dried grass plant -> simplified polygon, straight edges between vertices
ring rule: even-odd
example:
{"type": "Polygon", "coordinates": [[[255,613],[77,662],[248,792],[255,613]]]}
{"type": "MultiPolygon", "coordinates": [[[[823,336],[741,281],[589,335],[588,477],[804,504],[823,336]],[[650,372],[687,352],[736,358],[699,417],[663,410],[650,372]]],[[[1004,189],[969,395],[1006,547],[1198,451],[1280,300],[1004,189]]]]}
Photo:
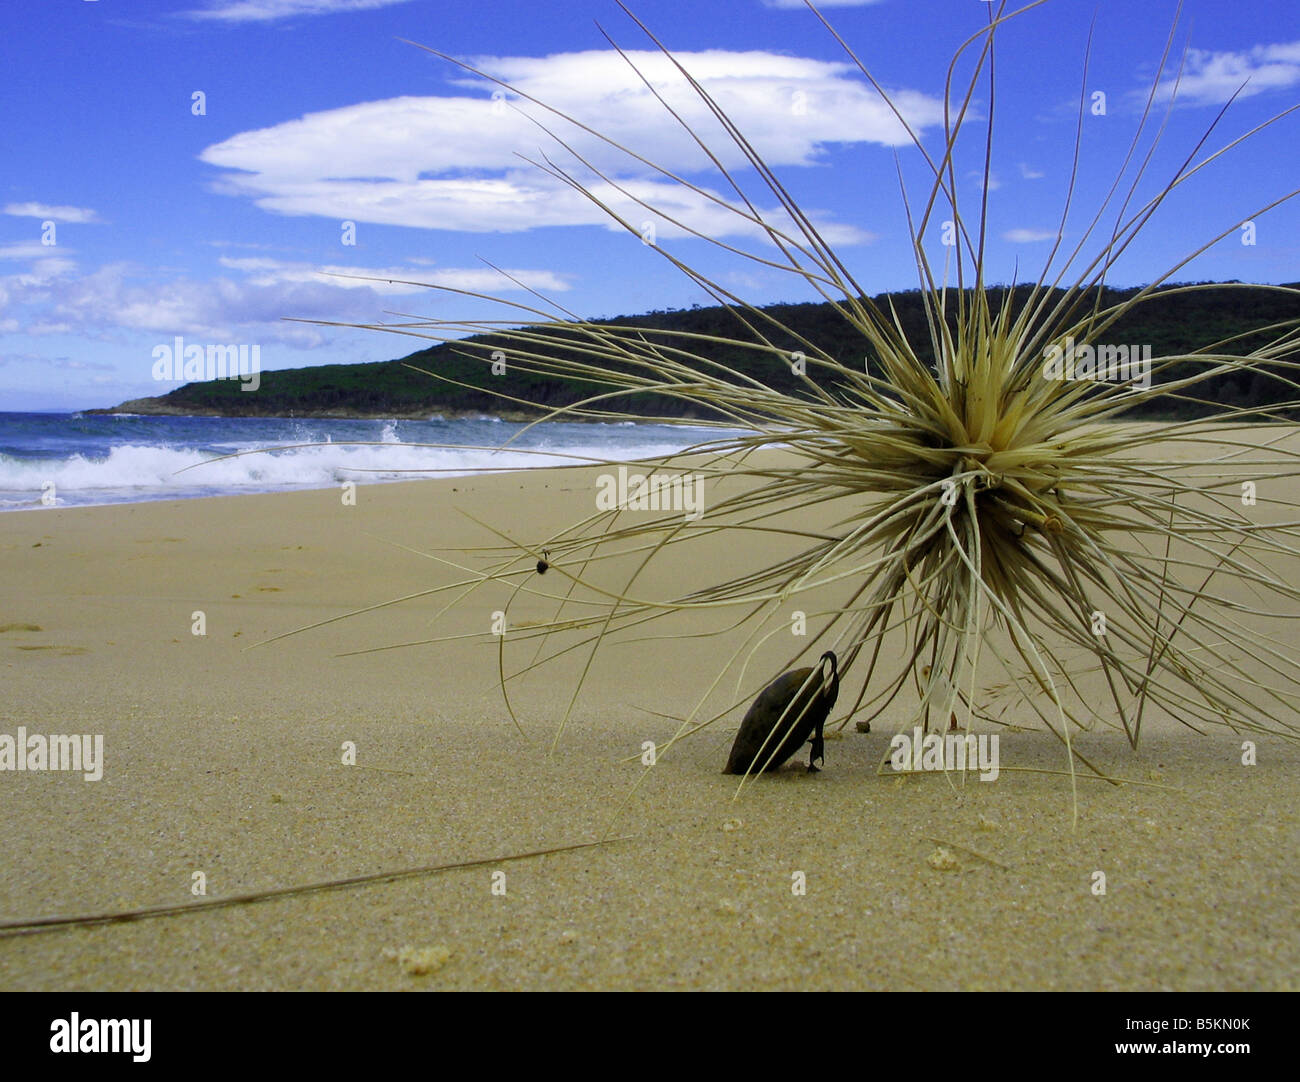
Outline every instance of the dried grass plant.
{"type": "MultiPolygon", "coordinates": [[[[730,337],[590,322],[543,299],[510,305],[509,319],[466,323],[406,319],[374,329],[449,341],[487,364],[504,335],[514,370],[590,382],[590,396],[544,419],[646,420],[609,405],[616,395],[654,393],[708,412],[716,426],[745,431],[701,442],[662,468],[704,474],[717,498],[695,522],[680,515],[600,509],[550,537],[520,540],[493,527],[493,545],[442,560],[461,569],[446,590],[462,605],[489,582],[557,598],[554,618],[497,638],[505,696],[516,677],[579,650],[584,676],[603,647],[654,632],[657,620],[681,611],[717,613],[720,634],[744,631],[744,643],[719,654],[717,679],[681,723],[675,741],[739,708],[776,674],[746,667],[758,646],[788,629],[788,614],[806,595],[838,599],[816,607],[789,664],[833,649],[840,659],[839,721],[876,719],[910,688],[918,692],[917,718],[960,716],[967,727],[997,685],[1068,748],[1069,772],[1102,775],[1071,742],[1079,731],[1112,724],[1137,748],[1147,710],[1157,707],[1192,728],[1295,737],[1300,674],[1284,629],[1300,608],[1296,520],[1283,497],[1250,507],[1240,499],[1243,481],[1270,485],[1300,473],[1282,424],[1294,402],[1257,410],[1225,404],[1195,421],[1138,425],[1122,415],[1143,402],[1201,402],[1204,382],[1224,373],[1263,371],[1293,392],[1297,323],[1262,328],[1268,344],[1243,352],[1235,339],[1152,360],[1150,386],[1044,378],[1043,361],[1053,346],[1104,342],[1108,330],[1153,297],[1208,287],[1167,286],[1186,264],[1242,224],[1235,219],[1133,297],[1104,307],[1099,287],[1173,194],[1211,163],[1296,108],[1215,147],[1217,120],[1150,197],[1140,194],[1173,104],[1158,92],[1173,70],[1173,30],[1113,187],[1082,229],[1072,216],[1087,97],[1081,86],[1074,159],[1055,244],[1022,305],[984,277],[994,122],[969,122],[981,87],[993,103],[995,42],[1040,1],[1010,12],[1001,2],[954,55],[945,83],[946,116],[938,146],[907,130],[931,180],[919,198],[901,192],[928,321],[928,342],[910,341],[893,306],[873,303],[776,175],[705,88],[646,26],[637,24],[705,105],[747,164],[734,170],[692,130],[726,197],[608,139],[604,147],[740,218],[763,239],[752,251],[696,232],[581,153],[571,132],[602,138],[580,122],[449,56],[444,58],[499,86],[538,121],[555,148],[534,164],[594,202],[634,236],[642,229],[613,206],[613,191],[678,229],[814,289],[861,338],[856,357],[834,356],[658,244],[655,250],[733,314],[737,331],[730,337]],[[717,535],[753,535],[795,543],[794,553],[675,596],[645,590],[646,568],[689,559],[694,545],[717,535]],[[718,346],[790,359],[793,340],[803,361],[802,391],[788,394],[716,359],[718,346]],[[972,216],[958,187],[957,146],[972,130],[983,140],[984,182],[972,216]],[[944,218],[956,227],[942,267],[933,266],[926,241],[944,218]],[[632,570],[612,587],[596,571],[610,560],[632,561],[632,570]],[[829,507],[838,512],[832,528],[801,526],[829,507]],[[1104,701],[1079,686],[1085,674],[1104,679],[1104,701]],[[490,344],[462,338],[466,332],[492,332],[490,344]],[[775,198],[779,215],[757,209],[775,198]]],[[[835,35],[865,80],[891,101],[856,52],[835,35]]],[[[580,677],[560,730],[583,690],[580,677]]]]}

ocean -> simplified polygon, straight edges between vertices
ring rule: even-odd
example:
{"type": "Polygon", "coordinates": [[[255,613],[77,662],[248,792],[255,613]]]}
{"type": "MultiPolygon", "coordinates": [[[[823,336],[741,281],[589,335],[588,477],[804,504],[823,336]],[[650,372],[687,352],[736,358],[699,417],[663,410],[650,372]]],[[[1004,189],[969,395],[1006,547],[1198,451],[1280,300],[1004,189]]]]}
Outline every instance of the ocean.
{"type": "Polygon", "coordinates": [[[625,461],[674,453],[702,441],[727,435],[727,431],[700,426],[612,423],[549,422],[536,425],[508,449],[496,450],[525,425],[494,418],[403,420],[177,417],[112,414],[0,412],[0,511],[108,504],[332,487],[348,480],[361,484],[567,464],[590,458],[625,461]]]}

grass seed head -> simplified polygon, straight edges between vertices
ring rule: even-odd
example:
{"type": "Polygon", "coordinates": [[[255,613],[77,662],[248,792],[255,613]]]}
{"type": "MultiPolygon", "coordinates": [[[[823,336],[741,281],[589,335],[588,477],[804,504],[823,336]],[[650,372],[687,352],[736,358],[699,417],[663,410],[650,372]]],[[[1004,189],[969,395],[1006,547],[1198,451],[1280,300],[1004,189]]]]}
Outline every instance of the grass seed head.
{"type": "MultiPolygon", "coordinates": [[[[609,405],[619,395],[655,394],[676,400],[730,433],[695,445],[688,464],[720,492],[699,520],[601,510],[527,549],[499,532],[489,565],[457,585],[502,581],[521,591],[532,569],[560,571],[568,589],[552,620],[527,629],[531,659],[502,683],[575,649],[587,659],[676,612],[715,612],[722,633],[744,632],[674,741],[725,715],[771,680],[770,669],[747,681],[749,661],[803,599],[835,596],[808,615],[815,628],[789,662],[835,650],[849,718],[868,723],[913,687],[920,715],[986,719],[989,696],[1009,695],[1070,748],[1069,763],[1094,769],[1071,743],[1073,732],[1115,724],[1136,748],[1146,710],[1155,707],[1188,725],[1294,737],[1298,667],[1277,633],[1298,604],[1295,523],[1262,515],[1234,499],[1241,481],[1296,476],[1296,449],[1276,423],[1300,403],[1253,409],[1224,405],[1195,421],[1156,425],[1125,421],[1124,411],[1148,402],[1197,403],[1205,381],[1229,372],[1262,373],[1292,391],[1298,323],[1267,327],[1268,342],[1242,353],[1234,340],[1145,359],[1142,374],[1122,381],[1049,378],[1046,365],[1089,352],[1117,322],[1154,298],[1208,288],[1164,285],[1186,262],[1238,227],[1235,222],[1137,294],[1107,304],[1107,274],[1172,193],[1240,140],[1178,167],[1150,198],[1138,194],[1150,161],[1136,150],[1160,117],[1153,91],[1110,195],[1072,249],[1066,243],[1069,199],[1049,258],[1036,282],[1016,288],[985,283],[983,262],[993,117],[982,130],[986,182],[975,215],[965,216],[954,164],[978,87],[992,84],[993,46],[1035,3],[1013,13],[997,4],[952,60],[945,91],[951,106],[937,147],[912,137],[931,182],[920,200],[903,199],[925,306],[927,337],[909,337],[888,301],[873,301],[722,108],[647,28],[637,23],[719,121],[777,213],[758,211],[760,199],[706,147],[728,199],[669,172],[608,139],[606,145],[747,221],[766,241],[754,252],[712,241],[736,257],[780,269],[819,293],[858,336],[868,365],[833,355],[658,245],[649,245],[730,311],[736,330],[726,336],[594,323],[549,306],[511,303],[522,325],[503,332],[498,323],[402,323],[401,332],[441,339],[490,330],[491,343],[461,340],[461,348],[484,359],[507,338],[516,370],[588,382],[590,397],[547,416],[645,420],[609,405]],[[789,554],[676,596],[655,595],[643,588],[647,565],[680,558],[718,534],[785,539],[789,554]],[[801,361],[802,390],[780,391],[717,358],[720,348],[801,361]],[[955,227],[941,273],[931,264],[925,243],[942,213],[955,227]],[[634,568],[613,586],[596,573],[616,554],[634,568]],[[723,709],[705,709],[725,673],[737,676],[723,709]]],[[[501,82],[529,107],[557,148],[534,163],[637,232],[606,199],[618,182],[575,149],[564,130],[599,135],[501,82]]],[[[908,120],[842,38],[848,56],[906,127],[908,120]]],[[[643,209],[690,232],[664,208],[643,209]]],[[[1168,73],[1168,49],[1152,85],[1168,73]]]]}

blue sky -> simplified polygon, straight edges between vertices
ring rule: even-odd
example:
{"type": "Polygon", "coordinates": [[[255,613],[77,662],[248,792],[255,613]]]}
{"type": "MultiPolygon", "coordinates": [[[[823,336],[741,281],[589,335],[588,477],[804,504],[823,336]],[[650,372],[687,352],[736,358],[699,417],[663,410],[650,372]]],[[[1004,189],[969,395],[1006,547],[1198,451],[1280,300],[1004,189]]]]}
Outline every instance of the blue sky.
{"type": "MultiPolygon", "coordinates": [[[[539,117],[617,185],[729,244],[771,256],[745,221],[605,145],[401,38],[462,58],[570,114],[712,194],[730,195],[725,182],[601,34],[598,22],[732,169],[740,159],[648,40],[612,0],[473,0],[61,0],[5,6],[0,19],[0,161],[0,410],[100,407],[177,386],[152,380],[153,347],[171,341],[258,344],[263,369],[387,359],[421,346],[409,337],[285,321],[284,317],[380,322],[401,313],[446,320],[509,318],[510,311],[446,292],[338,278],[339,273],[411,279],[533,302],[524,285],[589,318],[711,302],[701,288],[579,194],[524,159],[546,155],[612,201],[638,229],[653,221],[656,244],[754,303],[813,298],[800,279],[714,248],[655,218],[582,167],[533,121],[539,117]]],[[[630,6],[729,112],[869,292],[917,286],[897,171],[917,204],[927,190],[924,162],[834,38],[802,4],[778,0],[635,0],[630,6]]],[[[1063,232],[1062,254],[1079,242],[1123,164],[1178,6],[1173,0],[1051,0],[1008,23],[999,34],[987,274],[992,281],[1037,278],[1058,234],[1074,149],[1084,50],[1091,19],[1097,19],[1073,210],[1063,232]],[[1095,93],[1105,94],[1105,115],[1092,112],[1095,93]]],[[[1182,84],[1131,210],[1150,197],[1194,149],[1231,94],[1246,87],[1200,151],[1201,158],[1300,100],[1300,7],[1291,0],[1186,0],[1177,32],[1174,65],[1187,47],[1182,84]]],[[[1209,165],[1169,198],[1111,274],[1116,285],[1144,283],[1299,184],[1300,110],[1209,165]]],[[[840,0],[821,9],[933,150],[941,145],[944,78],[954,49],[988,22],[984,0],[840,0]]],[[[1253,245],[1234,232],[1175,276],[1177,280],[1300,280],[1300,198],[1257,218],[1253,245]]],[[[957,164],[959,206],[969,226],[978,216],[988,85],[979,86],[957,164]]],[[[751,169],[734,172],[762,212],[776,206],[751,169]]],[[[1085,250],[1089,258],[1104,244],[1127,184],[1085,250]]],[[[941,268],[940,212],[925,235],[928,256],[941,268]]],[[[1146,138],[1125,177],[1132,179],[1151,141],[1146,138]]]]}

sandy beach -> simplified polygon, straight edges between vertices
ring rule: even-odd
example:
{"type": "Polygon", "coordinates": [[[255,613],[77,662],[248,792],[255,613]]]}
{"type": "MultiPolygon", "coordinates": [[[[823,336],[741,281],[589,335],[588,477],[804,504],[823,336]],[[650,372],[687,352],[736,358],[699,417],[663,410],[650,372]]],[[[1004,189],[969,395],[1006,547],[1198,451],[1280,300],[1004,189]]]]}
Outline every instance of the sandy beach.
{"type": "MultiPolygon", "coordinates": [[[[497,687],[497,650],[480,638],[509,591],[497,588],[443,613],[448,596],[420,597],[247,650],[269,636],[465,577],[422,553],[496,542],[473,518],[530,542],[591,511],[591,471],[542,471],[359,487],[352,507],[335,490],[0,514],[0,733],[103,734],[103,779],[56,771],[0,773],[0,921],[184,903],[379,872],[493,858],[615,837],[601,846],[156,919],[0,937],[2,989],[866,989],[1297,990],[1300,979],[1300,745],[1260,739],[1257,766],[1242,766],[1242,739],[1225,730],[1199,736],[1167,718],[1150,717],[1137,753],[1114,730],[1083,735],[1078,744],[1109,773],[1144,785],[1079,781],[1076,826],[1068,777],[1031,771],[1064,769],[1062,747],[1048,732],[1004,732],[997,782],[876,773],[903,715],[828,740],[821,774],[792,766],[745,789],[720,773],[741,711],[672,749],[642,780],[641,744],[668,740],[727,657],[710,638],[628,642],[607,651],[551,750],[583,660],[575,654],[512,688],[518,730],[497,687]],[[447,642],[347,656],[342,653],[438,636],[464,636],[447,642]]],[[[746,565],[768,541],[752,536],[704,544],[697,562],[649,577],[647,593],[746,565]]],[[[509,608],[517,627],[550,613],[544,600],[521,594],[509,608]]],[[[664,626],[678,636],[699,629],[682,616],[664,626]]]]}

